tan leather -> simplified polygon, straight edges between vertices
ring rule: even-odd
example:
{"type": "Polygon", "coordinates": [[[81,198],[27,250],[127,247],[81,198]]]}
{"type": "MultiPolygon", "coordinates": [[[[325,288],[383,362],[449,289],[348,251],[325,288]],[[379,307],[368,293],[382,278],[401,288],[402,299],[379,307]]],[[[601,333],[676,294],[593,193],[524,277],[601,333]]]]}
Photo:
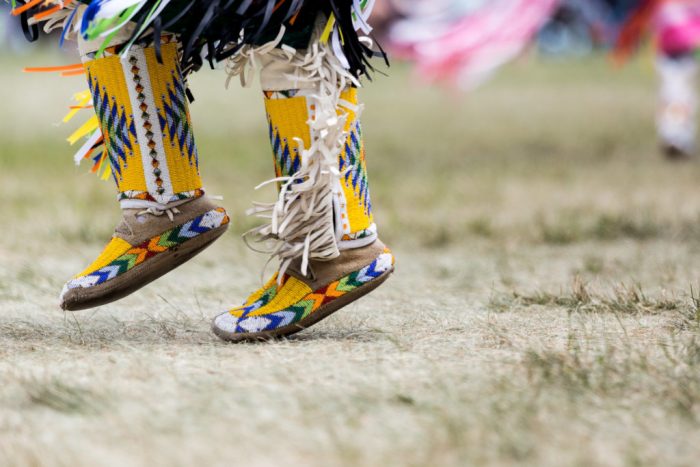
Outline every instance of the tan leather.
{"type": "Polygon", "coordinates": [[[308,273],[305,277],[301,272],[301,260],[297,260],[291,264],[287,272],[288,274],[306,283],[312,290],[316,290],[344,277],[353,272],[357,271],[370,264],[381,254],[382,254],[387,247],[379,240],[377,240],[370,245],[360,248],[340,251],[340,256],[332,260],[328,261],[311,260],[309,263],[308,273]]]}
{"type": "Polygon", "coordinates": [[[127,209],[123,211],[123,218],[121,223],[117,226],[114,236],[122,239],[126,241],[131,245],[138,245],[175,227],[183,224],[209,211],[217,208],[218,206],[205,196],[203,196],[176,207],[179,213],[175,214],[172,222],[167,215],[157,216],[150,214],[146,214],[138,215],[143,209],[127,209]]]}

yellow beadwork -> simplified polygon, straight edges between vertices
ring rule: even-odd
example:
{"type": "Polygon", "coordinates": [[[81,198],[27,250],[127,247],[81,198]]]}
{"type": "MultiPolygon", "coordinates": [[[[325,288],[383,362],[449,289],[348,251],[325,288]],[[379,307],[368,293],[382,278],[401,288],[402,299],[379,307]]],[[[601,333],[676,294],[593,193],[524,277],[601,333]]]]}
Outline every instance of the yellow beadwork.
{"type": "Polygon", "coordinates": [[[108,265],[123,255],[133,247],[130,244],[121,238],[114,237],[95,261],[82,272],[74,277],[76,278],[85,276],[95,271],[99,270],[108,265]]]}
{"type": "MultiPolygon", "coordinates": [[[[288,308],[297,303],[312,292],[311,288],[307,285],[294,277],[289,277],[283,285],[281,286],[272,300],[264,306],[247,314],[247,317],[261,316],[288,308]]],[[[243,308],[237,308],[230,311],[231,314],[240,318],[244,313],[243,308]]],[[[267,288],[263,288],[259,295],[261,296],[267,288]]],[[[250,303],[254,303],[257,300],[249,300],[250,303]]]]}
{"type": "MultiPolygon", "coordinates": [[[[346,212],[341,213],[342,221],[345,222],[344,216],[347,216],[347,221],[349,225],[344,226],[346,232],[355,233],[368,229],[374,222],[372,212],[367,210],[364,205],[363,200],[358,191],[353,186],[351,180],[341,177],[341,182],[346,202],[346,212]]],[[[351,138],[353,129],[358,123],[356,113],[351,109],[342,107],[342,101],[346,101],[355,106],[359,105],[357,89],[352,87],[345,90],[341,95],[341,104],[338,110],[338,114],[347,113],[347,118],[345,130],[348,134],[347,145],[352,145],[353,143],[351,138]]],[[[358,168],[363,172],[363,176],[366,176],[366,167],[364,141],[359,137],[360,151],[358,164],[362,167],[358,168]]]]}
{"type": "Polygon", "coordinates": [[[265,105],[269,121],[271,136],[273,141],[275,169],[277,177],[292,175],[293,171],[286,168],[293,166],[293,162],[300,157],[298,144],[295,138],[301,139],[305,148],[311,145],[310,131],[307,122],[309,118],[309,112],[306,97],[292,97],[283,99],[265,99],[265,105]],[[279,146],[274,142],[279,138],[279,146]],[[289,151],[286,155],[285,150],[289,151]]]}
{"type": "MultiPolygon", "coordinates": [[[[179,67],[179,62],[176,43],[171,43],[161,46],[162,63],[158,62],[154,48],[147,48],[145,52],[154,98],[161,112],[165,104],[173,106],[170,96],[174,79],[181,79],[179,67]],[[171,88],[167,89],[170,84],[171,88]]],[[[174,193],[180,193],[191,192],[201,188],[202,184],[196,165],[185,156],[180,149],[178,141],[171,137],[167,128],[163,128],[163,143],[171,181],[174,193]]],[[[187,121],[190,120],[189,111],[185,102],[185,110],[187,114],[187,121]]]]}
{"type": "Polygon", "coordinates": [[[275,273],[271,279],[260,289],[251,295],[247,300],[244,306],[249,306],[261,299],[265,293],[272,289],[277,287],[277,281],[278,273],[275,273]]]}
{"type": "MultiPolygon", "coordinates": [[[[122,63],[119,56],[110,56],[89,61],[86,65],[88,76],[96,90],[102,96],[106,97],[107,101],[97,105],[115,107],[127,120],[127,127],[133,120],[134,109],[132,108],[122,63]]],[[[146,192],[147,190],[141,151],[136,137],[129,133],[127,137],[131,143],[131,150],[127,152],[124,159],[117,158],[111,162],[119,165],[119,176],[115,176],[119,193],[134,192],[146,192]]],[[[102,133],[105,139],[105,147],[109,147],[115,131],[107,124],[108,118],[104,118],[101,125],[102,133]]],[[[99,107],[96,112],[101,113],[99,107]]]]}
{"type": "MultiPolygon", "coordinates": [[[[351,108],[358,105],[357,88],[349,88],[341,93],[340,100],[337,111],[339,115],[348,115],[344,130],[349,134],[339,158],[349,161],[348,151],[352,151],[355,159],[352,170],[359,173],[359,178],[353,175],[341,178],[339,189],[342,191],[340,215],[340,219],[343,224],[343,233],[349,237],[369,229],[374,222],[369,203],[369,196],[366,179],[366,167],[363,141],[359,132],[359,123],[356,112],[351,108]],[[353,143],[353,137],[357,143],[353,143]]],[[[269,121],[276,175],[277,177],[293,175],[300,165],[299,144],[294,140],[299,138],[307,149],[311,143],[311,136],[308,123],[315,110],[306,97],[299,95],[293,97],[271,98],[264,99],[269,121]]]]}
{"type": "MultiPolygon", "coordinates": [[[[179,68],[178,47],[176,42],[166,42],[161,45],[161,62],[156,56],[155,47],[140,48],[136,46],[124,57],[113,55],[88,61],[85,65],[97,116],[89,125],[98,122],[104,139],[104,147],[115,178],[121,199],[137,199],[155,201],[165,204],[176,200],[200,196],[202,184],[198,169],[198,156],[193,134],[187,101],[186,88],[179,68]]],[[[78,132],[82,136],[88,129],[83,128],[78,132]]]]}

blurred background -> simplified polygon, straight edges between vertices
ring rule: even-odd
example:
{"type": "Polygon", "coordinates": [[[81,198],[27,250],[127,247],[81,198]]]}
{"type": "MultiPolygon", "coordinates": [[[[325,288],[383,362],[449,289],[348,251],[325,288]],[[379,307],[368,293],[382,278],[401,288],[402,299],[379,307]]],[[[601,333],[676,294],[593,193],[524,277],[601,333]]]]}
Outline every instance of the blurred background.
{"type": "MultiPolygon", "coordinates": [[[[363,91],[369,165],[384,234],[393,242],[462,243],[470,236],[513,236],[542,242],[560,229],[562,240],[600,236],[657,235],[694,224],[695,199],[678,180],[692,180],[698,167],[695,163],[667,165],[661,155],[664,143],[655,131],[661,81],[656,74],[658,51],[651,40],[643,43],[631,60],[620,66],[614,59],[614,46],[631,8],[616,10],[604,2],[566,0],[560,3],[547,0],[529,3],[532,16],[519,34],[476,43],[474,48],[488,53],[454,51],[437,59],[426,44],[440,46],[440,39],[425,36],[439,23],[443,32],[454,25],[439,7],[436,14],[422,11],[413,4],[439,6],[420,2],[383,2],[376,7],[377,37],[393,56],[390,69],[376,61],[377,70],[363,91]],[[425,51],[405,37],[406,29],[423,39],[425,51]],[[424,69],[432,66],[443,69],[439,75],[424,69]]],[[[1,162],[7,195],[42,209],[45,203],[31,203],[28,198],[43,199],[47,190],[66,208],[103,208],[65,229],[88,229],[86,240],[107,236],[116,207],[111,202],[112,186],[90,175],[89,160],[76,168],[71,162],[73,149],[63,142],[87,117],[59,124],[73,103],[72,94],[85,89],[82,78],[22,72],[23,67],[69,64],[78,60],[71,42],[58,50],[54,36],[29,46],[13,18],[4,14],[2,33],[8,46],[2,49],[3,98],[6,108],[1,162]],[[43,190],[34,190],[38,176],[43,190]],[[23,183],[26,176],[35,183],[23,183]]],[[[196,100],[191,109],[204,162],[203,171],[211,192],[222,193],[238,213],[235,227],[240,233],[252,225],[241,213],[255,195],[250,189],[267,176],[269,159],[264,115],[258,90],[241,90],[235,79],[226,91],[224,70],[203,70],[189,79],[196,100]]],[[[465,9],[457,18],[472,19],[489,13],[483,2],[456,2],[465,9]]],[[[513,19],[513,12],[492,8],[499,13],[488,19],[494,24],[513,19]]],[[[49,208],[59,225],[67,220],[62,212],[49,208]]],[[[472,35],[489,38],[494,26],[472,35]]]]}
{"type": "MultiPolygon", "coordinates": [[[[376,6],[376,36],[392,55],[392,68],[386,68],[377,60],[378,69],[364,92],[370,159],[377,192],[384,189],[385,179],[398,174],[411,178],[435,177],[434,182],[389,184],[392,191],[423,186],[432,195],[422,203],[433,217],[442,205],[472,203],[490,213],[493,208],[459,190],[491,191],[512,172],[564,170],[578,172],[577,164],[621,163],[628,157],[635,161],[624,168],[632,171],[643,162],[664,167],[655,154],[662,143],[653,137],[659,83],[655,73],[656,52],[650,42],[633,61],[623,66],[613,64],[613,50],[626,17],[638,2],[546,1],[522,29],[528,29],[520,36],[487,41],[493,28],[473,29],[472,35],[485,37],[473,47],[490,53],[454,51],[440,74],[424,73],[424,67],[434,65],[422,55],[432,51],[428,45],[440,46],[440,38],[428,38],[427,30],[448,32],[458,18],[474,19],[490,14],[486,1],[385,1],[376,6]],[[444,177],[455,177],[454,183],[443,185],[441,194],[427,188],[444,177]],[[425,51],[410,40],[408,30],[424,41],[425,51]],[[481,170],[497,172],[497,180],[485,180],[481,170]]],[[[89,163],[78,169],[70,164],[71,149],[61,142],[83,122],[78,118],[64,126],[58,124],[69,108],[73,94],[84,89],[81,77],[64,78],[50,74],[22,74],[22,67],[60,65],[78,61],[72,43],[58,50],[55,37],[42,37],[38,44],[28,44],[16,19],[5,13],[1,33],[6,46],[2,50],[5,101],[8,105],[2,161],[7,170],[36,170],[51,175],[57,170],[71,176],[75,190],[90,190],[90,196],[111,196],[111,186],[88,177],[89,163]]],[[[236,82],[225,92],[223,71],[205,70],[191,78],[191,86],[197,100],[192,109],[205,160],[204,171],[212,173],[207,179],[220,191],[235,190],[231,201],[245,206],[252,183],[238,180],[219,185],[217,178],[244,176],[249,180],[264,180],[268,162],[263,114],[256,91],[239,90],[236,82]],[[242,169],[259,171],[244,174],[242,169]]],[[[451,224],[471,221],[454,217],[430,220],[419,231],[460,228],[451,224]]],[[[402,232],[415,220],[400,219],[411,214],[390,208],[388,215],[402,232]]],[[[414,207],[415,189],[400,196],[389,196],[377,206],[407,200],[414,207]]],[[[503,7],[488,19],[497,24],[513,19],[503,7]]],[[[687,173],[695,164],[668,168],[669,173],[687,173]]],[[[532,210],[548,211],[545,206],[529,203],[532,210]]],[[[498,197],[490,196],[487,203],[495,203],[498,197]]],[[[241,230],[249,226],[242,218],[241,230]]]]}
{"type": "Polygon", "coordinates": [[[204,69],[189,79],[195,101],[191,108],[208,193],[220,196],[233,219],[232,233],[186,267],[117,304],[75,316],[57,311],[56,298],[65,279],[91,261],[109,237],[119,213],[112,183],[91,175],[89,163],[75,167],[66,139],[83,121],[61,122],[75,93],[85,89],[84,78],[21,72],[24,67],[68,64],[79,61],[70,42],[59,50],[55,35],[28,45],[7,6],[0,3],[0,103],[0,194],[4,224],[0,240],[0,455],[8,464],[87,465],[91,459],[114,459],[114,464],[185,465],[192,461],[221,462],[221,447],[234,443],[237,455],[264,466],[283,458],[296,465],[693,465],[700,454],[700,321],[697,296],[700,258],[700,170],[695,153],[695,49],[666,51],[658,45],[657,19],[641,16],[642,31],[631,20],[644,2],[576,0],[548,1],[378,1],[374,22],[377,38],[392,56],[390,68],[378,61],[360,96],[366,104],[363,121],[373,202],[381,236],[397,252],[398,272],[385,288],[294,340],[262,346],[222,346],[208,333],[208,319],[258,286],[266,258],[247,251],[238,235],[257,224],[244,213],[254,200],[270,200],[274,193],[252,189],[274,173],[260,89],[241,89],[235,79],[227,91],[225,71],[204,69]]]}

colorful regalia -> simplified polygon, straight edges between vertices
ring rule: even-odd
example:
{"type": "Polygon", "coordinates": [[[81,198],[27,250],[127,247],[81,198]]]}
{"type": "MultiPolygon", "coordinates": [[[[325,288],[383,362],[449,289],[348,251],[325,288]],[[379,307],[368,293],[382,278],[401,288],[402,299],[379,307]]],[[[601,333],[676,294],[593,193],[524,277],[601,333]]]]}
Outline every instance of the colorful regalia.
{"type": "Polygon", "coordinates": [[[696,144],[698,105],[697,86],[698,67],[694,53],[700,43],[700,0],[434,0],[391,0],[393,19],[386,22],[388,45],[393,55],[413,63],[419,76],[429,82],[442,82],[463,89],[471,89],[489,78],[504,64],[515,58],[531,43],[546,24],[551,28],[543,31],[550,36],[561,16],[573,12],[591,25],[591,33],[596,35],[597,44],[614,44],[614,57],[621,62],[635,52],[644,37],[653,36],[658,51],[657,68],[661,83],[657,127],[663,151],[671,158],[684,158],[694,153],[696,144]]]}
{"type": "Polygon", "coordinates": [[[488,79],[497,69],[517,56],[524,50],[548,19],[558,4],[558,0],[437,0],[429,2],[417,0],[397,0],[393,2],[406,14],[392,25],[388,36],[392,54],[413,61],[420,76],[429,81],[444,81],[465,89],[473,88],[488,79]]]}
{"type": "Polygon", "coordinates": [[[62,30],[61,41],[77,38],[82,64],[56,69],[65,74],[85,73],[89,90],[76,96],[78,109],[92,104],[95,113],[70,139],[81,146],[75,160],[91,159],[97,172],[114,179],[124,216],[109,244],[95,262],[67,283],[61,296],[64,309],[81,309],[108,303],[127,295],[182,264],[214,242],[227,228],[230,220],[224,209],[206,197],[199,173],[201,160],[190,115],[187,76],[208,64],[225,63],[226,72],[247,86],[253,73],[260,75],[271,143],[278,196],[274,202],[255,205],[250,211],[266,222],[246,235],[248,242],[279,260],[279,268],[270,281],[241,305],[217,316],[213,322],[214,333],[227,340],[235,341],[287,336],[311,325],[379,286],[393,270],[393,256],[378,238],[371,200],[360,117],[363,107],[358,98],[359,81],[373,69],[369,59],[382,53],[374,51],[368,21],[374,0],[84,0],[13,1],[13,14],[21,18],[26,37],[35,40],[41,31],[62,30]]]}

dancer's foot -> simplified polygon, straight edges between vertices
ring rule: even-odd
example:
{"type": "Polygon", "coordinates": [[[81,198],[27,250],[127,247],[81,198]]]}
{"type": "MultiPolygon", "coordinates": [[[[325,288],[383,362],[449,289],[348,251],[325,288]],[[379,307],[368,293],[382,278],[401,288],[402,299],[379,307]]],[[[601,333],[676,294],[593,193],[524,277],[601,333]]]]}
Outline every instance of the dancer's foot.
{"type": "Polygon", "coordinates": [[[103,305],[125,297],[176,268],[204,250],[225,232],[229,223],[229,218],[223,208],[218,207],[204,196],[165,212],[124,209],[124,216],[111,241],[92,265],[65,285],[61,297],[61,307],[65,310],[79,310],[103,305]]]}
{"type": "Polygon", "coordinates": [[[289,336],[309,327],[370,292],[383,283],[394,270],[394,256],[378,239],[371,245],[361,248],[342,251],[339,257],[331,261],[310,261],[308,278],[301,274],[298,263],[289,268],[279,284],[277,274],[261,289],[250,297],[243,306],[235,308],[216,317],[212,326],[214,333],[223,339],[234,342],[264,340],[289,336]]]}
{"type": "Polygon", "coordinates": [[[665,158],[670,161],[676,162],[680,162],[687,161],[693,159],[693,154],[689,151],[676,145],[669,143],[665,143],[661,145],[661,150],[665,158]]]}

